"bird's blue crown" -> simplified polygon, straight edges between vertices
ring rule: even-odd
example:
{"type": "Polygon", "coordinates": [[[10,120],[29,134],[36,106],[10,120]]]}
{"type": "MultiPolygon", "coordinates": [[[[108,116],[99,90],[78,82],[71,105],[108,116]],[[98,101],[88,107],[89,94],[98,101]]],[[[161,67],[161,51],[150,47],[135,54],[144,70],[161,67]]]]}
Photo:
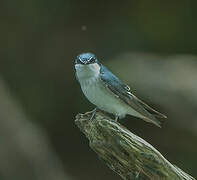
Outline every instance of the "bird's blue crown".
{"type": "Polygon", "coordinates": [[[92,53],[83,53],[79,55],[78,55],[75,61],[75,64],[82,64],[86,65],[89,64],[98,63],[97,57],[92,53]]]}

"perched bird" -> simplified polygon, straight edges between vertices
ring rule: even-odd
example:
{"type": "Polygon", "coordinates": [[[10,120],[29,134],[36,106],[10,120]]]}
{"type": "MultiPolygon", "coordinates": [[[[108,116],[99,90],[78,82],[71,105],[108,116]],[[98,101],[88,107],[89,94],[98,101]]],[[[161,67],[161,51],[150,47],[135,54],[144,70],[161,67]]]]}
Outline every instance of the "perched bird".
{"type": "Polygon", "coordinates": [[[92,118],[95,113],[97,108],[114,115],[117,122],[118,118],[124,118],[128,114],[142,119],[146,121],[154,124],[160,127],[160,121],[155,118],[157,117],[162,118],[166,118],[166,116],[160,113],[149,106],[132,94],[128,85],[126,85],[119,80],[116,76],[103,65],[100,63],[95,55],[91,53],[83,53],[76,57],[75,63],[76,77],[80,84],[82,90],[87,99],[93,104],[97,107],[94,111],[92,118]]]}

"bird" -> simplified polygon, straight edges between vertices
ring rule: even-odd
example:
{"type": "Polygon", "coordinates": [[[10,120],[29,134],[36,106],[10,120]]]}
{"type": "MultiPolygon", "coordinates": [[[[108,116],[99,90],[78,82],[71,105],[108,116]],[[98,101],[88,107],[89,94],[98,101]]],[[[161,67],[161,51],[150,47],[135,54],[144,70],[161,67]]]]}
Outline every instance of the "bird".
{"type": "Polygon", "coordinates": [[[125,84],[106,67],[102,64],[100,62],[96,56],[92,53],[83,53],[77,56],[75,60],[75,72],[76,78],[80,85],[82,91],[85,96],[90,102],[96,106],[90,119],[92,119],[98,109],[111,114],[115,115],[115,121],[123,118],[127,115],[131,115],[153,124],[161,128],[161,122],[156,118],[167,118],[165,115],[157,111],[145,103],[134,95],[131,91],[129,86],[125,84]]]}

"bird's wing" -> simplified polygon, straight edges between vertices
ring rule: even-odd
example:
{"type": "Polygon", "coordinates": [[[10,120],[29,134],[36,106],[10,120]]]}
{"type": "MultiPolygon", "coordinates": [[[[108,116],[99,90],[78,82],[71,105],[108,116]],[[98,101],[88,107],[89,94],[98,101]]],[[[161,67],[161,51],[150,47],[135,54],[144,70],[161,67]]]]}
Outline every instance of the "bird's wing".
{"type": "Polygon", "coordinates": [[[118,97],[126,103],[132,108],[143,116],[144,116],[144,120],[152,123],[160,127],[160,122],[155,118],[157,117],[162,118],[166,118],[166,116],[162,114],[155,110],[139,99],[134,95],[130,92],[130,88],[119,80],[113,73],[108,70],[105,66],[101,65],[100,74],[100,78],[106,87],[110,90],[118,97]]]}

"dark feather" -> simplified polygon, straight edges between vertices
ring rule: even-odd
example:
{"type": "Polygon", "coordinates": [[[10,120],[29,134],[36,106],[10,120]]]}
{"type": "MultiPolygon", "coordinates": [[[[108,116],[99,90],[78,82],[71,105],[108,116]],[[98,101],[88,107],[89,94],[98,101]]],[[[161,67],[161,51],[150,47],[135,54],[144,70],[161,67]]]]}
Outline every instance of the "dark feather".
{"type": "Polygon", "coordinates": [[[100,77],[105,86],[123,101],[133,108],[133,109],[139,113],[143,116],[144,116],[143,120],[150,122],[160,127],[160,121],[155,118],[157,117],[162,118],[166,118],[166,116],[162,114],[155,110],[139,99],[130,92],[130,90],[129,86],[126,85],[121,82],[112,72],[108,70],[105,66],[101,65],[101,67],[100,71],[101,75],[100,77]]]}

